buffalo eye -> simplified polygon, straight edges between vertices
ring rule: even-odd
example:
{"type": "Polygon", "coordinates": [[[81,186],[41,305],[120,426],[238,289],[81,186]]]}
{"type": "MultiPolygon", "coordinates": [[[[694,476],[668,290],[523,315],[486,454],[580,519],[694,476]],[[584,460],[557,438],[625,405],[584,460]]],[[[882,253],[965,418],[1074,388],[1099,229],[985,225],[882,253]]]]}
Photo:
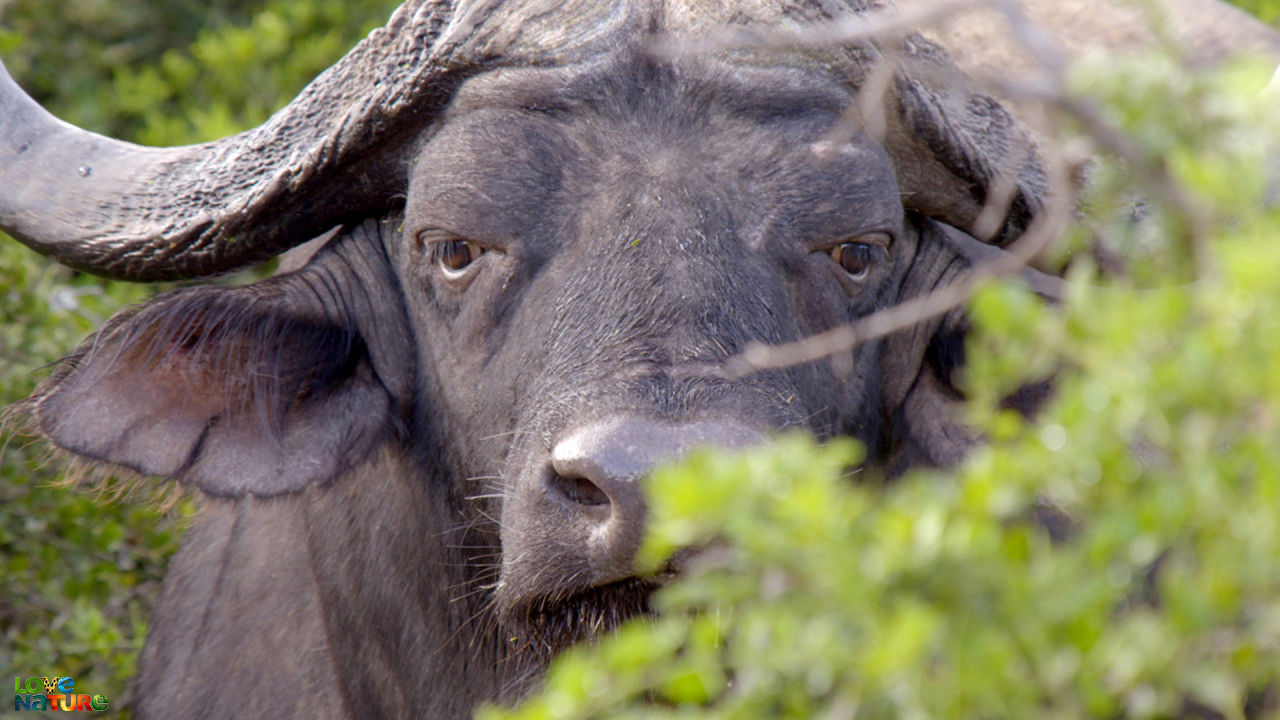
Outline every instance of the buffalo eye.
{"type": "Polygon", "coordinates": [[[852,278],[860,280],[866,277],[875,261],[875,255],[877,247],[866,242],[843,242],[833,247],[829,251],[831,256],[852,278]]]}
{"type": "Polygon", "coordinates": [[[475,242],[462,239],[451,239],[431,244],[431,258],[443,271],[448,276],[456,276],[484,253],[485,249],[475,242]]]}

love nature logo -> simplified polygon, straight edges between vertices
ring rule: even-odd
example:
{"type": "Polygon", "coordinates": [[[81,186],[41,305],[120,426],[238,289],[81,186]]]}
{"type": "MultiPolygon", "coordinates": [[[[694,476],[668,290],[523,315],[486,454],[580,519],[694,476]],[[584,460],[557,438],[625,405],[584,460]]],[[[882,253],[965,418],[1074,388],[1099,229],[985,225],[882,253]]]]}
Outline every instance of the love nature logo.
{"type": "Polygon", "coordinates": [[[30,677],[24,678],[14,677],[15,712],[24,710],[47,711],[59,710],[64,711],[99,711],[107,709],[110,700],[102,695],[75,694],[75,681],[70,677],[30,677]]]}

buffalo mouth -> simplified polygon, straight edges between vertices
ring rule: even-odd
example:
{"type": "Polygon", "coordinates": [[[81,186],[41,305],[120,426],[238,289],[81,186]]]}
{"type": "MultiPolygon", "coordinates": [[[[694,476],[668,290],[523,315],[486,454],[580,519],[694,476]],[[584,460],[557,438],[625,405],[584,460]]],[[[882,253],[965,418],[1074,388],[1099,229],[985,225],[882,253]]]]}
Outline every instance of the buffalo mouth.
{"type": "Polygon", "coordinates": [[[633,618],[652,615],[651,596],[669,579],[664,575],[644,578],[635,577],[570,592],[560,597],[535,597],[511,609],[507,624],[510,630],[532,650],[538,653],[553,654],[573,644],[595,640],[633,618]]]}

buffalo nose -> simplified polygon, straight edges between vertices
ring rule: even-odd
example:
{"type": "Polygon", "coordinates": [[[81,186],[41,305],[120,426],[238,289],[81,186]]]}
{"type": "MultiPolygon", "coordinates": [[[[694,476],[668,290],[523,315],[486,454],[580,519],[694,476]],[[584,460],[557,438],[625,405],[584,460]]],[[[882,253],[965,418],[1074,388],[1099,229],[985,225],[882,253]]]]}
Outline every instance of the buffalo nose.
{"type": "Polygon", "coordinates": [[[754,444],[764,439],[758,431],[732,421],[710,420],[682,423],[671,423],[640,417],[629,416],[583,427],[563,438],[553,448],[547,490],[571,508],[586,533],[587,556],[598,584],[626,578],[632,574],[632,561],[642,539],[647,508],[642,480],[658,464],[675,458],[696,447],[711,446],[733,448],[754,444]]]}

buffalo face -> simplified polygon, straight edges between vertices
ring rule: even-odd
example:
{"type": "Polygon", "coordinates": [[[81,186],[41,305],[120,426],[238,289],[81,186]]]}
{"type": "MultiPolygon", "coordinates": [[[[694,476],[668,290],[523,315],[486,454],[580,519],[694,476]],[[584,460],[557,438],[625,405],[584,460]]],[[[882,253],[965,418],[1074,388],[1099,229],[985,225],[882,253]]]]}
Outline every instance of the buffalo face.
{"type": "Polygon", "coordinates": [[[497,523],[502,555],[493,596],[503,619],[517,629],[547,631],[566,640],[643,606],[645,584],[635,581],[631,564],[647,514],[641,480],[653,466],[697,445],[745,445],[779,429],[801,428],[821,437],[850,434],[874,446],[880,433],[879,346],[871,344],[827,361],[735,379],[725,376],[723,362],[752,342],[780,343],[813,335],[893,303],[914,248],[891,163],[879,145],[863,135],[837,148],[823,144],[852,98],[837,85],[804,71],[654,63],[636,52],[597,67],[497,72],[475,78],[462,88],[447,119],[422,150],[411,185],[396,263],[430,401],[420,421],[455,458],[482,514],[497,523]]]}

